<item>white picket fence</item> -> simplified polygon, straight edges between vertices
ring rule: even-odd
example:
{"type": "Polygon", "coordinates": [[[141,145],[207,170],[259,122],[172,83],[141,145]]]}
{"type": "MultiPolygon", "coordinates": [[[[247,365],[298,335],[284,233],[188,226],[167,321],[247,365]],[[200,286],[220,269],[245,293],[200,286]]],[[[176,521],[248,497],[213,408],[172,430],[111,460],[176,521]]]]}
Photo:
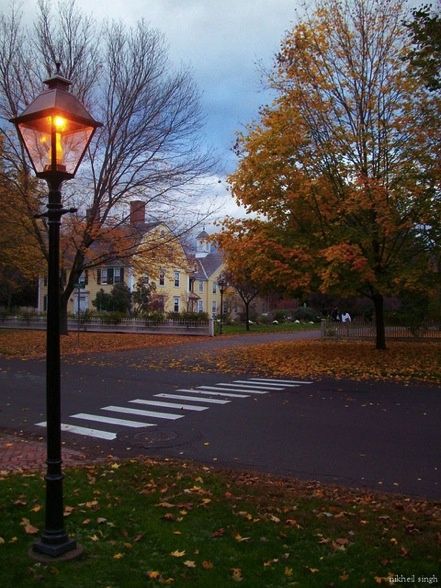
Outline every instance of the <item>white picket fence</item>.
{"type": "MultiPolygon", "coordinates": [[[[326,339],[352,339],[356,340],[371,339],[375,339],[376,335],[375,323],[371,322],[367,323],[361,322],[342,323],[337,321],[322,320],[321,325],[321,338],[326,339]]],[[[385,328],[387,339],[402,340],[422,340],[437,341],[441,342],[441,325],[423,325],[417,328],[387,325],[385,328]]]]}
{"type": "MultiPolygon", "coordinates": [[[[86,321],[74,319],[68,319],[68,328],[69,332],[98,332],[131,333],[166,334],[171,335],[187,335],[214,336],[214,321],[211,319],[207,321],[164,320],[159,322],[128,318],[124,318],[117,322],[106,321],[101,319],[94,319],[86,321]]],[[[7,329],[46,330],[46,316],[41,315],[28,318],[14,317],[8,317],[0,319],[0,328],[7,329]]]]}

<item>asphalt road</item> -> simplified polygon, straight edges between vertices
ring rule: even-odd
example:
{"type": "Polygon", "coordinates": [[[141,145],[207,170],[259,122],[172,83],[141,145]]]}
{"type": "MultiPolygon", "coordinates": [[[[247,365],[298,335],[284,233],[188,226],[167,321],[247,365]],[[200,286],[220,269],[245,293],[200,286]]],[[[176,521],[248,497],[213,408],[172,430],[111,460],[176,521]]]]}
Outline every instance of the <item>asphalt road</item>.
{"type": "MultiPolygon", "coordinates": [[[[138,351],[110,354],[89,359],[71,358],[62,365],[62,411],[63,439],[66,445],[92,456],[102,455],[129,456],[142,455],[191,459],[222,468],[237,468],[367,489],[394,492],[439,500],[441,496],[441,402],[440,389],[434,386],[322,380],[318,381],[265,381],[266,376],[252,374],[192,373],[174,370],[154,371],[134,367],[146,352],[138,351]],[[93,437],[73,432],[77,426],[97,431],[109,438],[93,437]],[[127,421],[139,425],[127,427],[127,421]]],[[[1,389],[0,428],[7,431],[20,431],[31,437],[45,436],[45,429],[39,424],[45,421],[45,367],[43,361],[0,360],[0,385],[1,389]]],[[[212,346],[229,344],[219,340],[212,346]]]]}

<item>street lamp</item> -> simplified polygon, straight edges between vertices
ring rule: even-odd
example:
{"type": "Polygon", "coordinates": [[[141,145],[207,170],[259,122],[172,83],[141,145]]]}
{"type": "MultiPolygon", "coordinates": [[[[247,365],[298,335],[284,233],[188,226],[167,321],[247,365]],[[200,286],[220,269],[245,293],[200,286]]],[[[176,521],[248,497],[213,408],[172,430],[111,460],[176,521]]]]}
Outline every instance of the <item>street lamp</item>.
{"type": "Polygon", "coordinates": [[[227,284],[226,280],[224,276],[220,276],[218,279],[217,283],[220,291],[221,299],[221,308],[220,319],[219,334],[223,334],[223,316],[224,312],[223,301],[223,297],[227,284]]]}
{"type": "Polygon", "coordinates": [[[58,63],[56,76],[44,82],[49,87],[38,95],[22,114],[10,121],[14,123],[27,152],[37,177],[46,180],[49,189],[47,211],[44,215],[48,218],[49,235],[47,326],[46,367],[47,454],[45,529],[40,538],[31,548],[31,556],[44,561],[52,558],[69,559],[76,557],[82,550],[75,540],[70,539],[64,529],[63,484],[61,449],[60,358],[60,290],[59,241],[61,216],[76,209],[63,209],[61,201],[61,182],[73,179],[95,131],[101,124],[94,120],[77,98],[67,90],[71,82],[60,75],[60,67],[58,63]]]}

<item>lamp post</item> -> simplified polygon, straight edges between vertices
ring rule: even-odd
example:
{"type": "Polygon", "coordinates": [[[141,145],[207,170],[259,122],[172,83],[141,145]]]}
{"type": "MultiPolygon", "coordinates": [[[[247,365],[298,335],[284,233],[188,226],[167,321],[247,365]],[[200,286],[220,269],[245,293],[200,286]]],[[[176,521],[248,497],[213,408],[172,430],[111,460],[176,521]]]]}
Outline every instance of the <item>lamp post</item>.
{"type": "Polygon", "coordinates": [[[223,313],[224,315],[223,299],[224,293],[227,286],[227,283],[224,276],[220,276],[217,282],[220,291],[221,299],[220,323],[219,334],[221,335],[223,332],[223,313]]]}
{"type": "Polygon", "coordinates": [[[67,90],[71,82],[60,75],[58,63],[56,75],[44,82],[47,86],[24,111],[21,115],[11,120],[15,125],[20,138],[24,145],[37,177],[46,180],[49,190],[46,216],[48,220],[49,234],[47,329],[46,356],[47,467],[46,479],[45,528],[39,540],[33,544],[30,554],[37,560],[70,559],[76,557],[82,550],[75,540],[69,538],[64,528],[63,485],[61,450],[60,356],[60,298],[59,241],[61,218],[66,212],[74,212],[76,209],[63,209],[61,201],[61,183],[74,177],[88,146],[97,127],[103,126],[93,119],[82,104],[67,90]]]}

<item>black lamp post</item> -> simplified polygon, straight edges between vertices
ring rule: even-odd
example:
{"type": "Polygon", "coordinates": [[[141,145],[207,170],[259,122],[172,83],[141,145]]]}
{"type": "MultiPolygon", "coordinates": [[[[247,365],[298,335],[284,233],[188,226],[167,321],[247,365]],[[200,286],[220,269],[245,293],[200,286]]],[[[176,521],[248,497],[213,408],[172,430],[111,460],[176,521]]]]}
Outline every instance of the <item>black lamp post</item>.
{"type": "Polygon", "coordinates": [[[224,313],[223,298],[225,290],[227,286],[227,283],[224,277],[225,276],[220,276],[217,282],[220,291],[221,299],[220,323],[219,334],[223,334],[223,317],[224,313]]]}
{"type": "Polygon", "coordinates": [[[45,528],[39,540],[32,546],[31,555],[42,560],[58,558],[67,559],[76,557],[82,550],[75,540],[69,538],[64,528],[63,485],[61,450],[60,358],[60,299],[59,244],[61,216],[76,209],[63,210],[60,190],[62,182],[73,178],[97,127],[103,126],[93,119],[82,104],[67,90],[71,82],[61,76],[58,63],[56,76],[44,82],[48,87],[25,110],[21,115],[11,120],[15,125],[31,161],[37,177],[46,180],[49,189],[47,211],[44,216],[48,218],[49,238],[46,368],[47,453],[45,528]]]}

